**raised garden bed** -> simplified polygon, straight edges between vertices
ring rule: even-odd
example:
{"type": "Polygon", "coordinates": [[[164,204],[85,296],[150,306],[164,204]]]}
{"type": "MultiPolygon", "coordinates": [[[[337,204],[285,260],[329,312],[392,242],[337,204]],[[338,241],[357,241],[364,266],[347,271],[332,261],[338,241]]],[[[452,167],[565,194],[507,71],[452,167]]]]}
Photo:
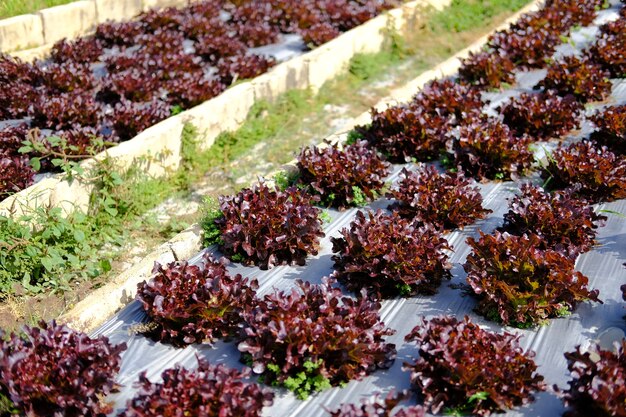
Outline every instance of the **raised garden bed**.
{"type": "MultiPolygon", "coordinates": [[[[320,11],[323,6],[298,4],[316,13],[296,13],[291,3],[276,2],[262,13],[254,13],[247,3],[234,4],[205,1],[180,10],[172,8],[144,13],[134,22],[100,24],[93,36],[72,41],[60,41],[53,50],[50,60],[36,65],[24,64],[7,57],[2,57],[4,92],[3,120],[11,120],[11,144],[19,144],[25,137],[25,127],[39,129],[28,152],[43,169],[59,169],[55,161],[68,157],[73,160],[104,149],[103,142],[113,144],[133,138],[142,131],[135,139],[107,151],[124,168],[141,161],[148,175],[161,175],[180,166],[182,124],[189,121],[201,131],[204,147],[210,146],[219,133],[239,126],[255,100],[270,99],[291,88],[318,88],[344,68],[354,53],[379,50],[384,41],[383,31],[390,26],[400,31],[409,26],[420,2],[410,3],[394,11],[388,23],[386,16],[376,19],[354,31],[349,30],[397,4],[376,2],[340,2],[331,6],[336,13],[333,17],[320,11]],[[249,79],[265,72],[274,66],[272,70],[252,82],[235,86],[219,94],[238,80],[249,79]],[[336,40],[308,54],[302,54],[309,48],[326,42],[338,36],[336,40]],[[45,139],[55,133],[63,140],[50,142],[45,139]],[[68,111],[77,105],[90,110],[78,112],[68,111]],[[157,122],[182,111],[181,115],[157,122]],[[199,103],[203,105],[184,112],[199,103]]],[[[1,203],[0,207],[6,211],[49,202],[71,212],[76,204],[84,210],[89,198],[89,185],[76,181],[69,184],[58,177],[45,179],[1,203]]],[[[8,146],[2,149],[3,160],[0,184],[3,198],[35,180],[34,172],[16,146],[8,146]],[[4,176],[19,172],[19,181],[4,176]]]]}

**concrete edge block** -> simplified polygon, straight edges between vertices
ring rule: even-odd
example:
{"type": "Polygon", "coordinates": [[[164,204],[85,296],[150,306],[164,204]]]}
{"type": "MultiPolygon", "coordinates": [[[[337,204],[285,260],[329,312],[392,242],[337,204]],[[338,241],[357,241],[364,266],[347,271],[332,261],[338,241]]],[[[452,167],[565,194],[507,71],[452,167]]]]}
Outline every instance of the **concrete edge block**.
{"type": "Polygon", "coordinates": [[[352,31],[348,31],[335,39],[306,54],[306,61],[308,66],[309,84],[309,88],[316,92],[328,81],[345,72],[348,68],[351,60],[357,51],[355,48],[355,39],[356,33],[352,31]]]}
{"type": "Polygon", "coordinates": [[[252,87],[254,91],[255,100],[274,100],[281,94],[294,89],[305,89],[309,87],[309,63],[307,59],[308,54],[304,54],[281,63],[272,68],[266,73],[251,80],[252,87]]]}
{"type": "Polygon", "coordinates": [[[79,0],[70,3],[41,10],[38,13],[41,17],[43,24],[44,43],[54,43],[64,38],[72,39],[78,36],[86,34],[94,30],[97,23],[96,12],[96,5],[94,0],[79,0]]]}
{"type": "Polygon", "coordinates": [[[194,255],[201,249],[202,237],[202,231],[200,226],[196,224],[183,231],[167,242],[157,248],[139,262],[120,275],[113,281],[96,290],[75,305],[72,309],[61,316],[58,321],[66,324],[76,330],[87,332],[93,331],[110,317],[134,299],[138,284],[146,280],[150,279],[155,262],[163,264],[186,259],[194,255]]]}
{"type": "Polygon", "coordinates": [[[135,17],[143,11],[143,5],[141,0],[94,0],[96,7],[96,23],[99,24],[109,21],[119,21],[131,19],[135,17]]]}
{"type": "Polygon", "coordinates": [[[93,186],[78,179],[71,180],[73,181],[62,180],[57,183],[55,187],[51,190],[50,201],[51,206],[56,207],[60,207],[65,215],[69,215],[75,211],[79,210],[85,213],[88,211],[91,194],[93,186]]]}
{"type": "Polygon", "coordinates": [[[249,112],[255,101],[255,93],[254,88],[251,82],[247,82],[233,86],[218,96],[178,115],[183,123],[192,123],[198,130],[200,138],[199,145],[200,149],[207,149],[212,145],[219,134],[223,132],[235,130],[243,124],[246,119],[249,112]]]}
{"type": "Polygon", "coordinates": [[[353,33],[354,44],[353,48],[356,53],[375,53],[381,50],[384,45],[385,39],[385,34],[387,27],[388,18],[387,14],[383,14],[349,31],[353,33]]]}
{"type": "Polygon", "coordinates": [[[176,260],[185,260],[196,254],[202,246],[203,230],[200,224],[194,224],[178,234],[167,242],[166,243],[171,250],[176,260]]]}
{"type": "Polygon", "coordinates": [[[143,172],[155,176],[162,176],[179,167],[180,160],[181,137],[183,126],[183,120],[178,115],[162,121],[140,133],[132,139],[96,155],[95,160],[101,160],[107,157],[111,158],[120,169],[126,170],[132,165],[139,165],[143,172]]]}
{"type": "Polygon", "coordinates": [[[38,59],[43,59],[47,57],[52,49],[54,44],[50,43],[51,44],[47,44],[33,48],[19,51],[9,52],[12,56],[20,59],[25,62],[32,62],[38,59]]]}
{"type": "Polygon", "coordinates": [[[38,47],[44,44],[43,24],[41,16],[36,14],[27,14],[16,16],[0,20],[0,52],[7,52],[38,47]]]}
{"type": "Polygon", "coordinates": [[[45,207],[50,206],[52,193],[55,188],[61,181],[60,176],[54,176],[43,179],[35,184],[17,193],[12,195],[0,202],[0,215],[9,216],[15,218],[25,214],[30,210],[40,207],[45,207]]]}
{"type": "Polygon", "coordinates": [[[253,90],[253,94],[255,102],[262,100],[272,100],[285,91],[284,88],[281,75],[276,71],[271,70],[255,78],[255,79],[249,82],[253,90]]]}
{"type": "Polygon", "coordinates": [[[157,9],[169,7],[177,7],[186,6],[189,4],[188,0],[142,0],[142,7],[143,11],[147,11],[151,9],[157,9]]]}

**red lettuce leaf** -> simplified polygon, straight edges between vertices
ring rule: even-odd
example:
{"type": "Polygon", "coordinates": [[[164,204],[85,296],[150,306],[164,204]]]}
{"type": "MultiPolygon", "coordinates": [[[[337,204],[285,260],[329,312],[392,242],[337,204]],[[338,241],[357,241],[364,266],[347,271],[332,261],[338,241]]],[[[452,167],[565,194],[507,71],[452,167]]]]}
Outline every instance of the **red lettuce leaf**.
{"type": "Polygon", "coordinates": [[[448,256],[444,251],[452,249],[442,234],[429,224],[419,227],[408,220],[400,218],[397,214],[390,215],[380,210],[365,214],[359,211],[350,226],[341,230],[341,237],[332,237],[336,276],[351,291],[359,292],[363,289],[378,296],[389,297],[419,293],[434,294],[444,278],[450,278],[448,256]]]}
{"type": "Polygon", "coordinates": [[[581,273],[574,270],[574,260],[552,249],[540,249],[548,246],[540,236],[532,234],[516,236],[496,231],[491,235],[484,234],[481,230],[479,240],[469,237],[467,241],[472,250],[464,265],[468,283],[479,300],[477,311],[488,318],[509,325],[524,327],[545,323],[548,319],[569,314],[580,301],[590,301],[601,302],[598,298],[598,290],[587,289],[588,278],[581,273]]]}
{"type": "Polygon", "coordinates": [[[91,338],[86,334],[72,330],[64,325],[58,325],[54,321],[49,324],[41,322],[39,327],[25,327],[22,335],[12,334],[8,337],[0,330],[0,392],[10,398],[14,406],[21,414],[35,417],[70,416],[101,417],[112,411],[112,407],[103,401],[104,396],[115,390],[114,378],[121,366],[121,352],[127,348],[124,343],[113,346],[105,336],[91,338]]]}
{"type": "Polygon", "coordinates": [[[431,224],[440,229],[447,230],[463,227],[485,217],[491,211],[482,207],[483,200],[478,187],[472,187],[473,181],[464,177],[463,173],[439,173],[434,167],[422,165],[417,171],[410,172],[405,168],[401,171],[398,186],[387,193],[387,197],[398,201],[389,207],[399,213],[402,217],[424,224],[431,224]]]}
{"type": "Polygon", "coordinates": [[[534,351],[524,352],[519,343],[519,337],[507,332],[500,334],[485,330],[471,322],[467,316],[461,321],[451,316],[440,316],[427,320],[423,319],[406,337],[405,341],[416,341],[419,351],[419,358],[413,363],[405,363],[403,369],[411,372],[411,382],[423,398],[426,407],[436,414],[445,408],[462,414],[469,413],[486,417],[492,413],[504,412],[517,406],[528,404],[533,401],[535,392],[546,390],[542,376],[536,372],[538,366],[533,362],[534,351]]]}
{"type": "Polygon", "coordinates": [[[210,364],[206,361],[198,359],[198,368],[191,371],[178,365],[163,372],[161,376],[163,382],[157,383],[149,381],[144,370],[139,376],[139,380],[136,385],[139,389],[136,395],[127,402],[127,409],[118,417],[169,417],[192,416],[215,417],[229,416],[246,417],[260,417],[264,406],[272,405],[274,395],[270,390],[262,388],[257,384],[246,380],[249,375],[249,370],[241,372],[235,369],[230,369],[222,364],[210,364]]]}
{"type": "Polygon", "coordinates": [[[232,336],[237,333],[245,309],[252,307],[256,301],[257,280],[250,281],[239,274],[232,277],[228,274],[224,263],[216,261],[207,255],[202,266],[190,265],[186,262],[175,262],[164,267],[157,263],[154,268],[152,280],[138,284],[137,296],[153,326],[147,333],[152,338],[179,346],[195,343],[213,342],[216,338],[232,336]]]}

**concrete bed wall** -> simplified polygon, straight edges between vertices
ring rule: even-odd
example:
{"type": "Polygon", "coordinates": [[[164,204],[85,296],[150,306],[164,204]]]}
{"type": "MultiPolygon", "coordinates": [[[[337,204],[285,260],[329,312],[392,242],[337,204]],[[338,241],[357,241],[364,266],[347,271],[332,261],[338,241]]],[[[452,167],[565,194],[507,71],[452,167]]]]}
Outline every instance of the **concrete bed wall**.
{"type": "Polygon", "coordinates": [[[64,38],[72,39],[93,32],[98,24],[103,23],[109,20],[113,21],[128,20],[149,9],[173,6],[185,6],[193,2],[188,0],[79,0],[67,4],[44,9],[34,13],[7,18],[0,21],[0,52],[8,53],[28,61],[45,56],[54,43],[64,38]]]}

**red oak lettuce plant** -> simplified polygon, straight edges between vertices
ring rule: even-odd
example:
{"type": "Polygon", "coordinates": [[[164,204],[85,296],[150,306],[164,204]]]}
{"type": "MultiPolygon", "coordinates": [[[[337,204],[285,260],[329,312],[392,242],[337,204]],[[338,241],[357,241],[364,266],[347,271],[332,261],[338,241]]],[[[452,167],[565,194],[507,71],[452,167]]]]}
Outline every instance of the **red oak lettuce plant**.
{"type": "Polygon", "coordinates": [[[47,170],[53,171],[55,168],[51,161],[54,152],[69,155],[75,155],[84,157],[101,151],[105,149],[104,139],[111,143],[115,141],[115,136],[109,137],[105,137],[96,130],[90,127],[77,126],[73,128],[65,130],[59,130],[52,134],[44,134],[37,130],[32,130],[27,138],[29,140],[36,141],[43,146],[50,155],[41,159],[41,165],[47,170]],[[59,138],[58,144],[54,137],[59,138]]]}
{"type": "Polygon", "coordinates": [[[516,137],[508,126],[494,118],[481,116],[472,119],[461,125],[458,132],[451,133],[448,148],[452,155],[453,164],[467,175],[479,180],[488,179],[515,179],[524,175],[530,168],[534,160],[533,154],[528,148],[531,141],[528,136],[516,137]]]}
{"type": "Polygon", "coordinates": [[[378,296],[391,297],[401,294],[406,296],[417,293],[432,294],[436,292],[443,279],[450,278],[448,257],[444,250],[452,250],[440,232],[428,224],[420,227],[396,214],[389,215],[380,210],[365,214],[359,211],[350,226],[341,230],[341,238],[332,237],[336,276],[349,290],[357,292],[364,288],[369,292],[378,296]]]}
{"type": "Polygon", "coordinates": [[[100,120],[99,106],[93,97],[83,91],[72,91],[74,92],[60,94],[54,97],[42,97],[33,103],[31,113],[34,126],[41,128],[46,128],[58,130],[71,129],[77,125],[96,126],[100,120]]]}
{"type": "Polygon", "coordinates": [[[75,91],[84,91],[94,88],[95,80],[91,69],[88,65],[71,63],[64,64],[51,64],[42,70],[42,81],[47,89],[49,94],[53,95],[75,91]]]}
{"type": "Polygon", "coordinates": [[[379,368],[388,369],[395,359],[395,345],[385,342],[383,338],[395,332],[385,327],[379,316],[380,303],[368,298],[364,292],[357,300],[343,295],[339,288],[332,287],[333,281],[326,277],[321,284],[315,285],[308,282],[297,281],[297,287],[287,292],[279,291],[269,294],[254,308],[246,312],[245,325],[238,348],[242,354],[242,359],[251,364],[254,372],[262,375],[265,382],[272,385],[281,385],[293,391],[301,398],[305,398],[308,394],[364,377],[379,368]]]}
{"type": "Polygon", "coordinates": [[[399,213],[402,217],[424,224],[431,224],[441,229],[448,230],[463,227],[485,217],[491,211],[482,207],[483,200],[478,187],[472,187],[473,181],[464,177],[463,173],[439,173],[435,167],[423,165],[416,171],[410,172],[404,167],[400,174],[400,180],[396,188],[387,193],[387,197],[398,201],[389,207],[399,213]]]}
{"type": "Polygon", "coordinates": [[[165,83],[164,87],[167,91],[167,100],[170,105],[182,108],[189,108],[195,106],[220,94],[226,87],[226,86],[216,79],[207,78],[203,71],[199,71],[182,73],[176,77],[169,80],[165,83]]]}
{"type": "Polygon", "coordinates": [[[231,259],[241,260],[245,264],[254,264],[264,269],[283,264],[293,264],[304,265],[308,254],[317,255],[320,238],[324,236],[319,217],[321,210],[311,205],[319,199],[295,187],[290,187],[283,191],[271,189],[263,182],[252,188],[245,188],[234,196],[220,196],[219,201],[220,210],[224,216],[214,220],[221,233],[220,249],[231,259]]]}
{"type": "Polygon", "coordinates": [[[50,53],[50,58],[53,62],[61,64],[89,64],[97,61],[99,57],[103,54],[103,43],[98,39],[86,37],[88,38],[81,38],[71,41],[63,39],[54,44],[50,53]]]}
{"type": "Polygon", "coordinates": [[[27,123],[21,123],[16,125],[8,125],[0,128],[0,153],[3,153],[7,155],[14,156],[20,155],[19,151],[27,137],[29,130],[27,123]]]}
{"type": "Polygon", "coordinates": [[[17,414],[36,417],[51,416],[73,416],[100,417],[112,411],[112,407],[103,401],[103,397],[115,389],[114,377],[120,368],[121,360],[120,353],[126,349],[125,343],[113,346],[106,337],[91,338],[86,334],[72,330],[64,325],[58,325],[54,321],[49,324],[41,322],[39,327],[25,327],[23,335],[10,334],[7,338],[4,332],[0,331],[0,394],[10,399],[17,414]]]}
{"type": "MultiPolygon", "coordinates": [[[[623,19],[618,18],[618,19],[602,24],[599,29],[600,34],[614,35],[623,34],[626,29],[626,21],[623,19]]],[[[623,7],[620,12],[624,13],[625,11],[623,7]]]]}
{"type": "Polygon", "coordinates": [[[274,43],[278,40],[278,36],[280,32],[278,28],[270,24],[268,20],[268,14],[272,14],[272,3],[268,1],[265,5],[261,2],[244,1],[239,3],[239,6],[233,10],[232,22],[235,30],[240,38],[248,47],[254,47],[274,43]]]}
{"type": "Polygon", "coordinates": [[[261,388],[258,384],[244,380],[249,376],[249,370],[241,372],[235,369],[228,368],[222,364],[211,364],[204,360],[198,359],[198,368],[191,371],[178,365],[162,373],[162,382],[154,383],[149,381],[144,370],[139,376],[139,380],[136,385],[139,389],[135,397],[128,401],[127,408],[119,417],[170,417],[191,416],[214,417],[234,416],[241,417],[261,417],[263,406],[270,406],[273,401],[273,394],[269,389],[261,388]]]}
{"type": "Polygon", "coordinates": [[[483,87],[499,88],[503,83],[514,84],[515,78],[513,72],[515,65],[508,57],[503,55],[496,51],[484,51],[476,53],[470,52],[469,57],[462,60],[462,64],[459,70],[459,78],[476,86],[483,87]]]}
{"type": "MultiPolygon", "coordinates": [[[[32,109],[32,104],[38,100],[40,94],[35,87],[24,82],[17,81],[5,82],[0,81],[4,87],[0,91],[0,116],[1,120],[20,119],[26,117],[32,109]]],[[[1,72],[0,75],[1,80],[1,72]]]]}
{"type": "Polygon", "coordinates": [[[219,337],[227,337],[235,334],[242,319],[243,311],[254,305],[256,298],[257,280],[250,281],[238,274],[232,278],[228,273],[224,262],[215,261],[209,256],[205,256],[203,266],[190,265],[186,262],[174,262],[164,267],[157,263],[154,268],[152,279],[139,284],[136,297],[143,306],[152,325],[146,333],[155,339],[180,346],[195,343],[212,342],[219,337]]]}
{"type": "Polygon", "coordinates": [[[580,117],[584,107],[572,96],[560,97],[554,90],[549,90],[543,93],[532,94],[524,93],[508,102],[497,110],[502,114],[504,122],[510,127],[517,136],[528,135],[535,140],[546,140],[554,137],[558,137],[580,126],[580,117]]]}
{"type": "MultiPolygon", "coordinates": [[[[607,23],[601,26],[600,30],[600,34],[594,43],[585,51],[587,56],[594,62],[610,73],[613,78],[622,78],[626,76],[626,61],[623,52],[626,48],[626,19],[623,17],[615,21],[607,23]]],[[[622,7],[622,11],[626,9],[622,7]]]]}
{"type": "Polygon", "coordinates": [[[606,146],[612,152],[617,155],[626,156],[626,105],[618,105],[604,108],[603,110],[589,117],[589,120],[595,125],[596,129],[589,137],[600,146],[606,146]]]}
{"type": "Polygon", "coordinates": [[[7,83],[19,81],[33,85],[39,85],[41,74],[41,70],[37,67],[24,62],[20,59],[7,54],[0,53],[0,81],[3,83],[7,83]]]}
{"type": "Polygon", "coordinates": [[[569,389],[561,393],[565,404],[571,408],[563,416],[568,417],[603,416],[615,416],[622,417],[626,416],[626,362],[626,339],[622,339],[616,352],[603,350],[596,346],[587,351],[583,351],[579,345],[575,351],[564,353],[568,363],[568,368],[572,375],[572,380],[569,381],[569,389]]]}
{"type": "Polygon", "coordinates": [[[554,62],[548,66],[547,74],[543,80],[539,82],[535,88],[554,89],[558,94],[563,96],[571,94],[583,103],[590,101],[600,101],[605,99],[611,92],[612,85],[608,78],[609,74],[605,71],[597,64],[586,58],[581,58],[574,56],[568,56],[554,62]]]}
{"type": "Polygon", "coordinates": [[[546,62],[546,58],[550,56],[561,41],[561,36],[567,35],[572,27],[576,25],[585,26],[591,24],[595,16],[595,11],[605,6],[606,2],[598,0],[580,2],[572,0],[547,1],[543,8],[535,12],[525,14],[507,30],[497,32],[489,38],[488,47],[519,65],[530,67],[543,67],[546,62]]]}
{"type": "MultiPolygon", "coordinates": [[[[544,12],[546,9],[560,11],[560,13],[555,16],[555,19],[559,19],[569,26],[573,25],[588,26],[594,21],[597,11],[604,9],[609,6],[609,2],[602,0],[588,0],[584,1],[572,0],[548,0],[545,5],[544,9],[539,13],[544,12]]],[[[554,22],[553,18],[550,22],[554,22]]]]}
{"type": "Polygon", "coordinates": [[[571,191],[558,191],[552,194],[545,192],[542,188],[525,183],[521,188],[521,194],[513,197],[509,203],[509,211],[504,216],[504,224],[500,230],[519,236],[529,233],[538,234],[547,245],[541,249],[552,249],[563,253],[575,259],[578,254],[591,250],[596,243],[596,230],[607,218],[602,215],[598,215],[586,201],[573,196],[571,191]]]}
{"type": "Polygon", "coordinates": [[[6,54],[0,53],[0,85],[3,85],[0,89],[0,117],[2,120],[11,119],[20,119],[28,115],[32,104],[38,100],[41,94],[38,88],[42,81],[42,75],[40,69],[29,64],[23,62],[19,59],[6,54]]]}
{"type": "Polygon", "coordinates": [[[221,59],[217,64],[218,74],[220,78],[220,82],[226,85],[230,85],[236,81],[239,80],[251,79],[265,72],[276,63],[274,60],[260,55],[245,55],[241,56],[234,56],[221,59]]]}
{"type": "Polygon", "coordinates": [[[208,62],[214,65],[218,63],[220,59],[243,54],[246,50],[246,45],[238,39],[228,36],[213,36],[209,35],[199,39],[194,46],[196,53],[204,58],[208,62]]]}
{"type": "Polygon", "coordinates": [[[590,141],[581,141],[565,147],[559,146],[548,158],[547,164],[542,169],[542,177],[547,180],[547,184],[550,189],[559,189],[572,186],[576,194],[592,202],[609,201],[626,198],[626,156],[617,156],[604,147],[598,147],[590,141]]]}
{"type": "Polygon", "coordinates": [[[429,160],[437,157],[444,147],[444,142],[441,135],[445,128],[447,120],[437,115],[431,115],[423,111],[412,103],[408,104],[390,107],[382,112],[372,108],[372,122],[370,126],[359,126],[355,130],[374,147],[382,153],[392,162],[403,163],[412,158],[419,160],[429,160]]]}
{"type": "Polygon", "coordinates": [[[467,243],[473,248],[464,265],[468,283],[479,300],[477,311],[490,319],[509,325],[524,327],[545,323],[548,318],[563,316],[574,310],[578,302],[589,300],[599,302],[597,289],[591,291],[587,288],[588,278],[581,273],[574,270],[574,261],[561,253],[550,249],[540,249],[548,246],[542,238],[533,234],[516,236],[496,231],[491,236],[480,231],[480,239],[468,238],[467,243]]]}
{"type": "Polygon", "coordinates": [[[471,86],[457,83],[450,79],[443,79],[441,80],[434,80],[425,85],[422,90],[413,97],[412,103],[423,111],[433,116],[438,115],[444,117],[451,125],[456,125],[469,114],[474,114],[480,112],[484,104],[481,97],[481,90],[471,86]]]}
{"type": "Polygon", "coordinates": [[[170,106],[163,102],[156,100],[144,103],[137,103],[126,100],[122,100],[114,107],[112,124],[116,133],[122,141],[129,140],[144,130],[156,123],[168,117],[171,111],[170,106]]]}
{"type": "Polygon", "coordinates": [[[325,22],[316,23],[307,28],[303,29],[302,32],[303,41],[308,45],[321,45],[337,37],[340,33],[332,24],[325,22]]]}
{"type": "Polygon", "coordinates": [[[393,162],[404,162],[408,159],[413,158],[424,161],[436,158],[445,147],[445,141],[444,134],[449,128],[456,125],[467,116],[477,114],[483,106],[480,90],[471,86],[459,84],[447,80],[435,80],[428,84],[407,104],[391,107],[384,111],[372,110],[372,124],[368,127],[357,127],[357,132],[384,154],[393,162]]]}
{"type": "Polygon", "coordinates": [[[341,407],[334,411],[328,411],[331,417],[421,417],[425,417],[425,409],[421,406],[413,406],[402,408],[398,408],[398,404],[409,395],[407,392],[397,394],[392,391],[383,399],[379,394],[375,394],[372,398],[362,400],[359,405],[353,404],[342,404],[341,407]],[[394,408],[397,411],[393,412],[394,408]]]}
{"type": "MultiPolygon", "coordinates": [[[[542,27],[538,26],[532,29],[526,28],[518,28],[514,26],[508,30],[497,32],[489,37],[488,46],[496,53],[510,60],[516,65],[533,68],[540,68],[545,66],[545,58],[553,53],[560,41],[559,34],[554,32],[548,27],[542,27]]],[[[548,20],[538,19],[542,24],[549,25],[548,20]]]]}
{"type": "Polygon", "coordinates": [[[111,22],[107,22],[96,27],[94,38],[101,43],[105,47],[110,48],[114,46],[130,46],[135,43],[135,39],[143,30],[141,23],[135,20],[136,21],[111,22]]]}
{"type": "Polygon", "coordinates": [[[485,330],[470,321],[466,315],[462,322],[451,316],[440,316],[428,320],[424,319],[406,336],[405,341],[416,341],[419,351],[419,358],[413,363],[405,363],[403,369],[410,371],[412,381],[427,407],[437,415],[441,410],[464,414],[487,416],[493,413],[504,412],[517,406],[528,404],[534,400],[534,392],[546,390],[542,376],[536,372],[537,366],[533,360],[534,351],[524,352],[519,343],[519,337],[507,332],[500,334],[485,330]]]}
{"type": "Polygon", "coordinates": [[[389,170],[389,164],[383,161],[374,150],[368,148],[365,141],[359,141],[342,149],[337,144],[320,147],[308,147],[303,149],[299,155],[297,165],[299,172],[298,182],[303,186],[310,185],[313,192],[321,196],[321,200],[324,204],[340,208],[357,205],[361,205],[377,197],[379,191],[385,184],[384,180],[389,170]]]}

